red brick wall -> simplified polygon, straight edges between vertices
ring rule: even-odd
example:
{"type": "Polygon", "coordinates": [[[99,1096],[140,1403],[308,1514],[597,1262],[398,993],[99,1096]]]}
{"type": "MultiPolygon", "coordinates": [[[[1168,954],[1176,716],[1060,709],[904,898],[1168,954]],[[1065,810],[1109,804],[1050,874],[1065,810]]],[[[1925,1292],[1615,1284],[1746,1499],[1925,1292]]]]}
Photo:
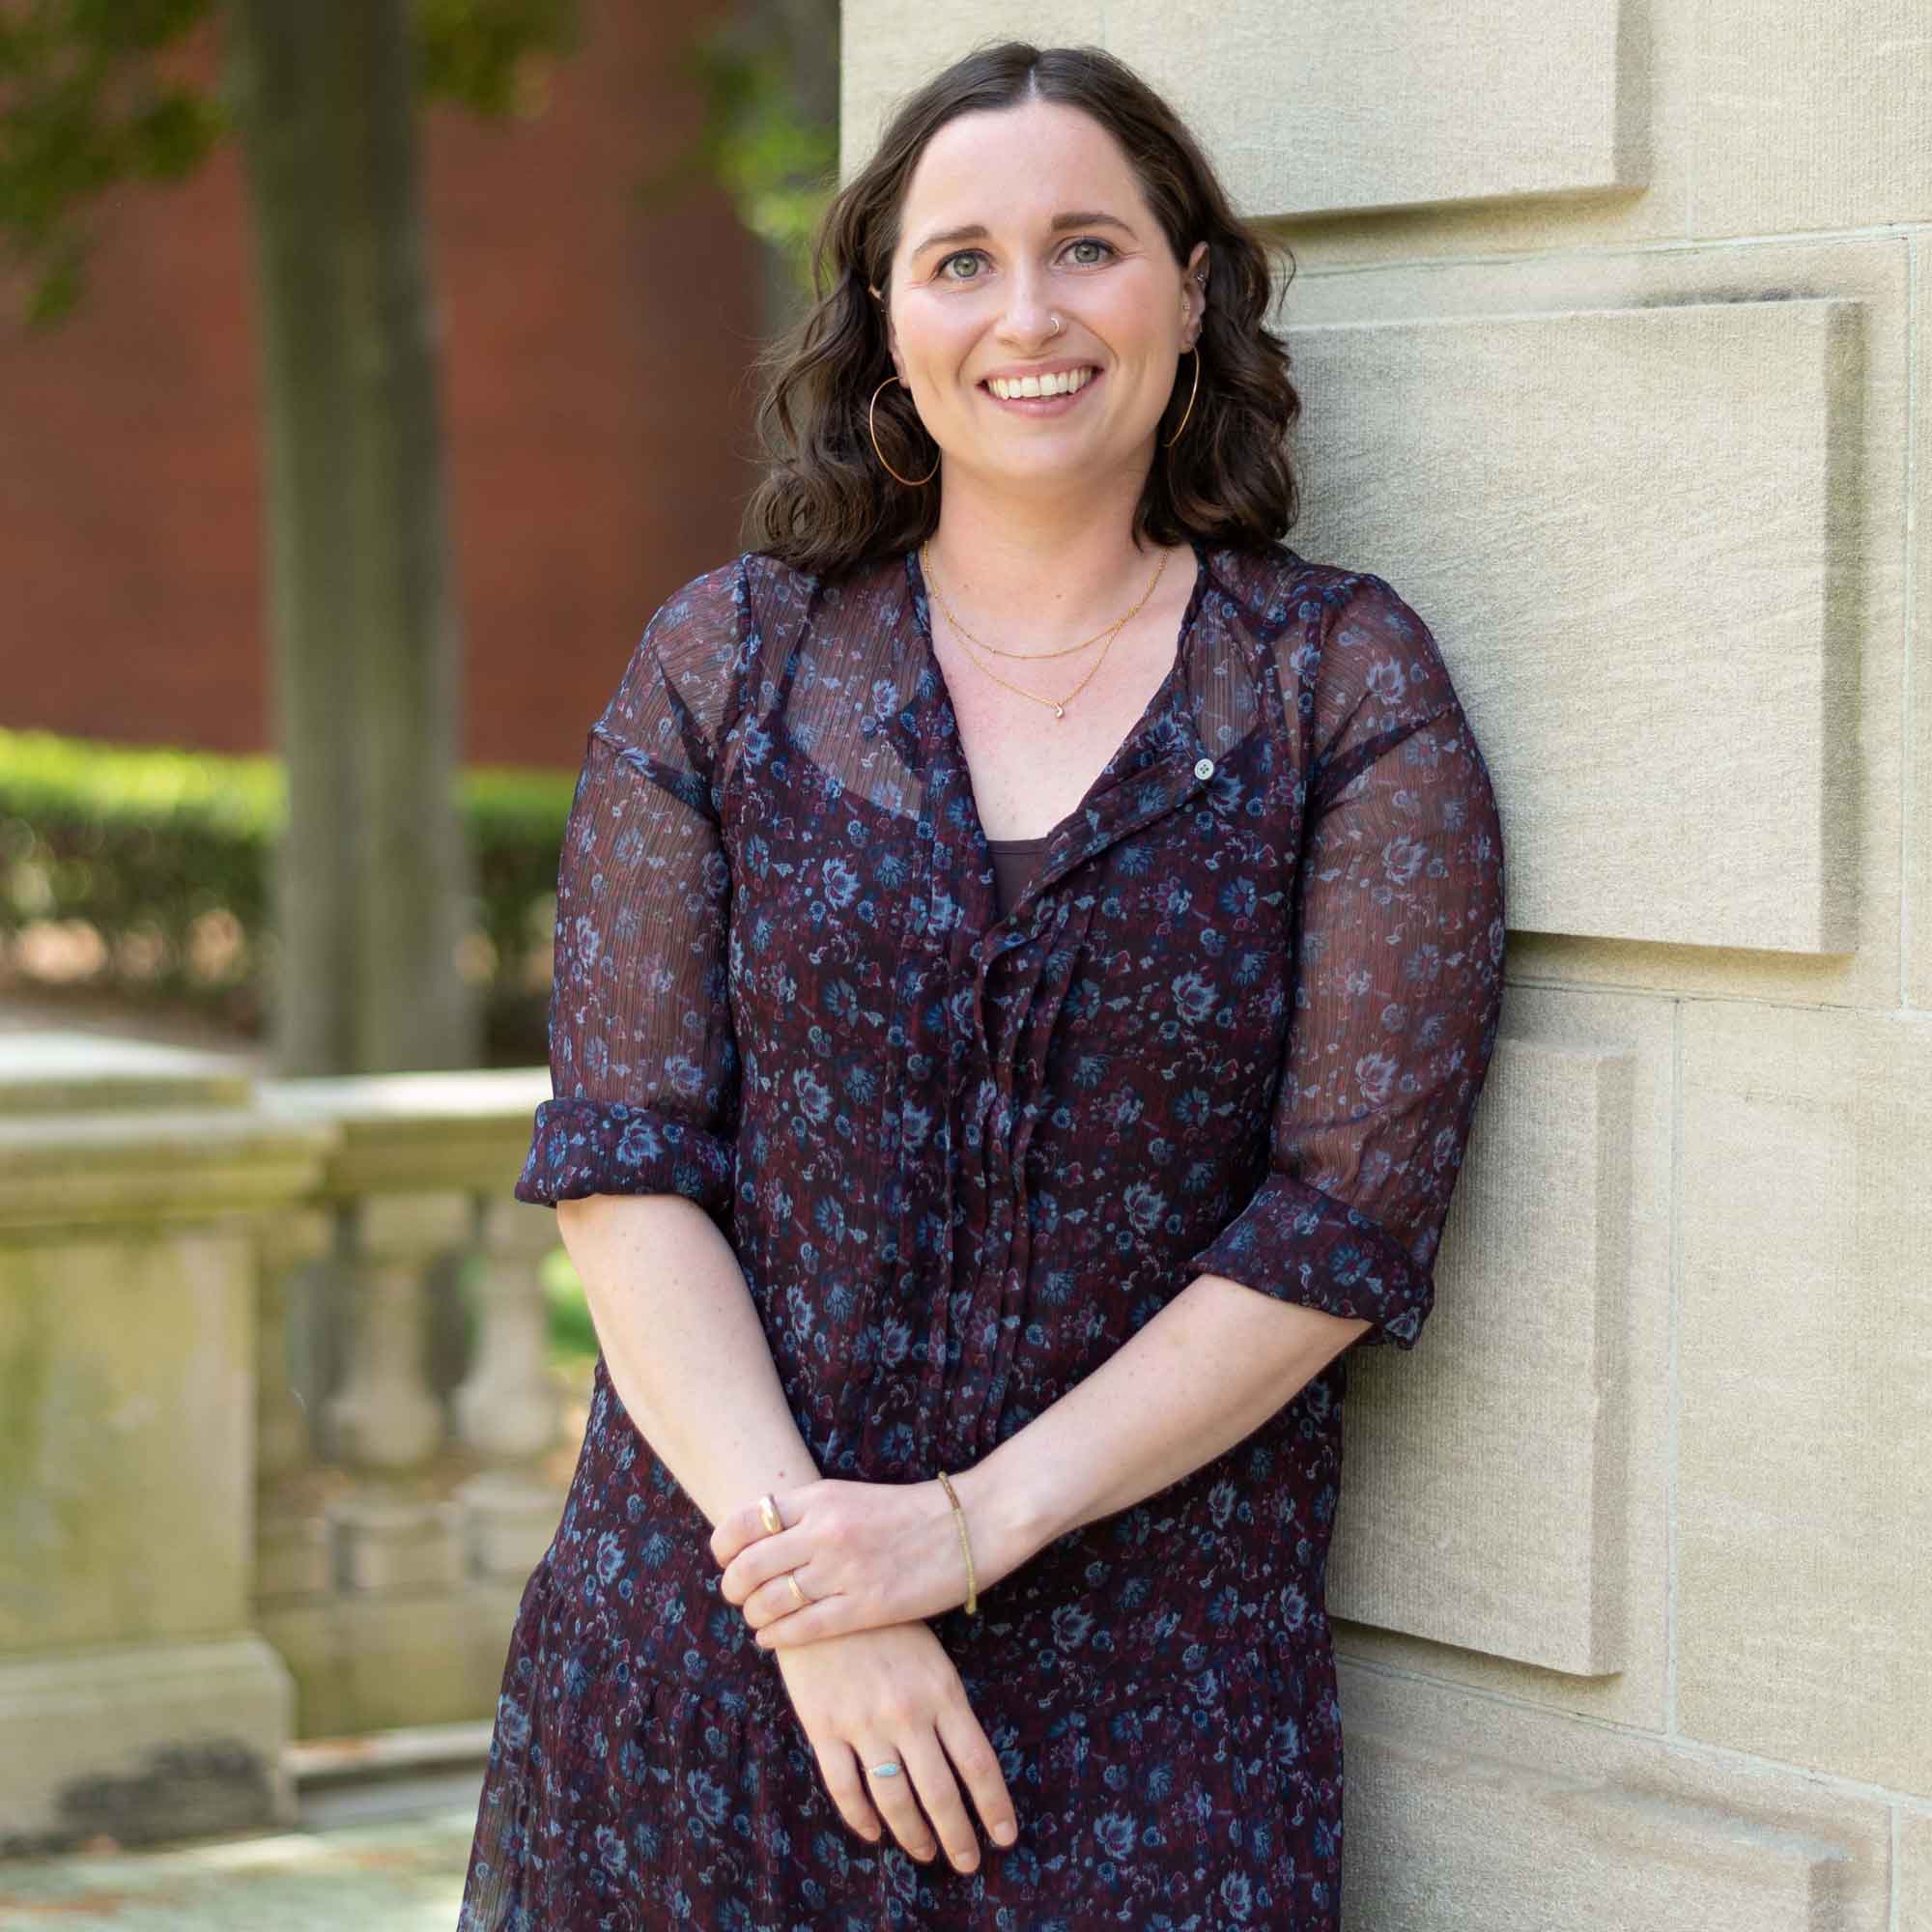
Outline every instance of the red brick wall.
{"type": "MultiPolygon", "coordinates": [[[[654,0],[585,0],[582,51],[554,71],[549,110],[533,123],[486,123],[445,107],[429,116],[425,157],[465,658],[464,753],[469,760],[571,765],[651,609],[687,577],[735,554],[752,435],[747,365],[760,327],[757,250],[718,190],[694,188],[662,210],[639,207],[635,185],[696,127],[696,105],[673,66],[674,39],[711,12],[654,0]]],[[[58,334],[36,341],[0,323],[0,722],[121,742],[242,751],[269,749],[269,656],[263,627],[260,428],[248,224],[238,155],[226,149],[187,186],[124,194],[102,215],[88,304],[58,334]]]]}

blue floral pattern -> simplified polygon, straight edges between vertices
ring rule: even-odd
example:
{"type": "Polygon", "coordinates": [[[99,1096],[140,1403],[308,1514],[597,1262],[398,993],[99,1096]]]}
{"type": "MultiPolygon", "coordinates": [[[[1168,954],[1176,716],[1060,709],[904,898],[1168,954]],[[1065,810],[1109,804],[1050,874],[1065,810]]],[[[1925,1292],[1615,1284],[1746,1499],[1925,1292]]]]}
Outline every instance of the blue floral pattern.
{"type": "MultiPolygon", "coordinates": [[[[539,1108],[517,1199],[671,1191],[700,1204],[731,1239],[793,1411],[823,1475],[903,1483],[968,1466],[1060,1399],[1201,1273],[1368,1324],[1363,1344],[1412,1349],[1434,1300],[1434,1262],[1498,1028],[1504,950],[1503,834],[1489,772],[1429,629],[1384,580],[1295,554],[1195,544],[1196,579],[1167,680],[1003,908],[911,551],[822,582],[753,552],[691,581],[657,611],[589,739],[561,853],[551,1034],[554,1097],[539,1108]]],[[[933,1619],[1014,1793],[1021,1837],[964,1875],[856,1838],[832,1804],[777,1667],[719,1592],[707,1520],[630,1422],[600,1360],[578,1468],[554,1543],[527,1583],[511,1636],[461,1919],[462,1932],[580,1932],[690,1926],[734,1932],[859,1932],[859,1928],[1333,1932],[1340,1924],[1343,1748],[1324,1577],[1341,1474],[1345,1351],[1241,1442],[1168,1490],[1050,1543],[980,1603],[933,1619]]]]}

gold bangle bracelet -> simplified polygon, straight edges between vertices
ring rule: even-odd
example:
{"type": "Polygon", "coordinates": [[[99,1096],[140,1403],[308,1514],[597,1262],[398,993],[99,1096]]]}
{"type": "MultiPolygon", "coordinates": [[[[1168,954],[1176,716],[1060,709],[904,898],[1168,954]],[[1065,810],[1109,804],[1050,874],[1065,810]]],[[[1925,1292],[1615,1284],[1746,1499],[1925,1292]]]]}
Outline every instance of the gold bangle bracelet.
{"type": "Polygon", "coordinates": [[[967,1593],[964,1608],[967,1614],[977,1614],[977,1588],[975,1572],[964,1512],[948,1474],[942,1470],[938,1474],[938,1479],[943,1486],[954,1511],[967,1573],[967,1593]]]}

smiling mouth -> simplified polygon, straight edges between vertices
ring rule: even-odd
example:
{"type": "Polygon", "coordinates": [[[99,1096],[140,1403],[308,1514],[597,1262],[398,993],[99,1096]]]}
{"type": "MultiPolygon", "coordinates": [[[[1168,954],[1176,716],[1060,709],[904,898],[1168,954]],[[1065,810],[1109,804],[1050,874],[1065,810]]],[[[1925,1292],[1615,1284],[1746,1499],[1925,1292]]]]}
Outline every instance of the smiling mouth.
{"type": "Polygon", "coordinates": [[[1081,372],[1081,379],[1072,388],[1059,387],[1024,393],[1015,387],[1003,397],[993,385],[993,379],[982,379],[977,385],[992,399],[1006,403],[1038,407],[1068,403],[1093,386],[1103,373],[1098,367],[1091,365],[1081,372]]]}

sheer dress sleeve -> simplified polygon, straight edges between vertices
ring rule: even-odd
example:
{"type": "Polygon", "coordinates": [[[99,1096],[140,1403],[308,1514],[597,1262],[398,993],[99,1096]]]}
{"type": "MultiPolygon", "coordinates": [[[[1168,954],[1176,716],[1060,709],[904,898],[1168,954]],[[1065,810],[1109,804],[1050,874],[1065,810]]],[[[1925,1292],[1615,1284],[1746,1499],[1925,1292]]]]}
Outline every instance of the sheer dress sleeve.
{"type": "Polygon", "coordinates": [[[1412,1349],[1434,1301],[1434,1264],[1498,1027],[1504,949],[1503,833],[1489,771],[1430,631],[1383,580],[1363,574],[1327,625],[1313,701],[1314,744],[1297,890],[1293,1008],[1265,1175],[1251,1200],[1191,1265],[1285,1299],[1372,1323],[1357,1340],[1412,1349]]]}
{"type": "Polygon", "coordinates": [[[747,589],[736,564],[696,577],[659,608],[630,658],[614,696],[591,727],[560,851],[549,1022],[552,1098],[539,1107],[515,1199],[539,1206],[594,1194],[673,1193],[694,1200],[724,1224],[731,1195],[739,1065],[728,1008],[727,948],[730,880],[721,837],[715,765],[723,717],[747,623],[747,589]]]}

